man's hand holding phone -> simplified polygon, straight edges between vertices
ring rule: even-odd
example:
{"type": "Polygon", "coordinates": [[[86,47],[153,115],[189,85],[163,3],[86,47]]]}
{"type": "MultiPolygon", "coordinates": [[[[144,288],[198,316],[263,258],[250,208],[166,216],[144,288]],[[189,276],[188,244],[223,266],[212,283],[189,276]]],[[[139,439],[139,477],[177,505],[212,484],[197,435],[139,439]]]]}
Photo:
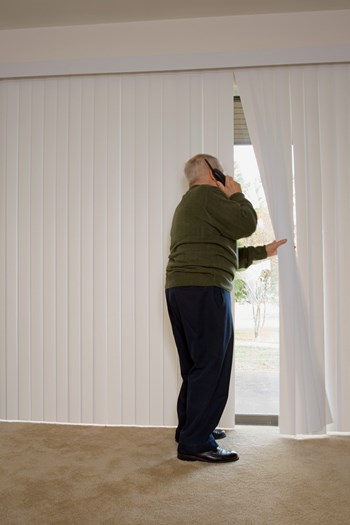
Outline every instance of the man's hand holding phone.
{"type": "Polygon", "coordinates": [[[229,176],[225,176],[223,172],[216,168],[213,167],[206,158],[205,161],[209,168],[211,172],[213,178],[216,183],[217,187],[218,187],[229,197],[238,192],[242,192],[240,183],[235,182],[233,178],[229,176]]]}
{"type": "Polygon", "coordinates": [[[218,187],[229,197],[236,193],[242,192],[241,185],[237,182],[231,177],[226,175],[225,185],[218,181],[216,181],[217,187],[218,187]]]}

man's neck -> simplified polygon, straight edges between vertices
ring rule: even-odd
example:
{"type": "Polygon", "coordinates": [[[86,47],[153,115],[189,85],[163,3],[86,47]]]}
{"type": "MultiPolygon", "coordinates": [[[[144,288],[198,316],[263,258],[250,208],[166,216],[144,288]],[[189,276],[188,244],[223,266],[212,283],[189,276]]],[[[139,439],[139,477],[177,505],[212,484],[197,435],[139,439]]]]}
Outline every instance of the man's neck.
{"type": "Polygon", "coordinates": [[[201,177],[192,182],[189,187],[200,185],[208,185],[216,187],[216,183],[209,177],[201,177]]]}

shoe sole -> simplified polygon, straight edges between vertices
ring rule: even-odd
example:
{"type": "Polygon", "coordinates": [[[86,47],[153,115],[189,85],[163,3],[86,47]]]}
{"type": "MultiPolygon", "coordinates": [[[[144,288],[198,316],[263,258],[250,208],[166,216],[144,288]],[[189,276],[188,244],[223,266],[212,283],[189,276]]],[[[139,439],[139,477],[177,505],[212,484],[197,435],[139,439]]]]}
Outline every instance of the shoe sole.
{"type": "Polygon", "coordinates": [[[234,458],[217,459],[203,458],[197,456],[193,456],[188,454],[184,454],[178,453],[177,457],[181,460],[186,461],[197,461],[213,463],[234,462],[239,460],[239,456],[238,456],[234,458]]]}

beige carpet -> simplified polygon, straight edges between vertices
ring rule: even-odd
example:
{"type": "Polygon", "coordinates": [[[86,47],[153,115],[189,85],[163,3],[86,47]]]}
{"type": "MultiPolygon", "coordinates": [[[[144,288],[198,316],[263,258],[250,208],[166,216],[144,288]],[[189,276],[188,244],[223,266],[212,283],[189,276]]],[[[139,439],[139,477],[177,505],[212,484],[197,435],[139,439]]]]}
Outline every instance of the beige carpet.
{"type": "Polygon", "coordinates": [[[224,525],[228,524],[261,525],[350,525],[350,436],[337,436],[308,440],[295,440],[280,437],[276,428],[252,427],[236,427],[222,443],[227,448],[233,447],[240,453],[241,461],[221,465],[179,461],[176,457],[176,446],[173,440],[174,429],[116,428],[48,425],[2,422],[0,426],[0,525],[82,524],[153,525],[224,525]]]}

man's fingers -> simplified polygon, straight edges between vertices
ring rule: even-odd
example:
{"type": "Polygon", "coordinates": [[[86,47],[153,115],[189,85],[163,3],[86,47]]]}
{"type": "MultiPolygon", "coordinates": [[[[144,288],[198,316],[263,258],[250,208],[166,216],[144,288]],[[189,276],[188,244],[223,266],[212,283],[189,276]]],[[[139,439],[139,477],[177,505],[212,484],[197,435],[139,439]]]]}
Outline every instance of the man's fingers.
{"type": "Polygon", "coordinates": [[[276,248],[277,248],[282,245],[286,243],[287,241],[287,239],[281,239],[283,240],[274,241],[276,244],[276,248]]]}
{"type": "Polygon", "coordinates": [[[287,239],[283,239],[279,240],[275,240],[269,244],[266,245],[267,257],[268,255],[268,257],[277,255],[277,251],[279,247],[287,242],[287,239]]]}

